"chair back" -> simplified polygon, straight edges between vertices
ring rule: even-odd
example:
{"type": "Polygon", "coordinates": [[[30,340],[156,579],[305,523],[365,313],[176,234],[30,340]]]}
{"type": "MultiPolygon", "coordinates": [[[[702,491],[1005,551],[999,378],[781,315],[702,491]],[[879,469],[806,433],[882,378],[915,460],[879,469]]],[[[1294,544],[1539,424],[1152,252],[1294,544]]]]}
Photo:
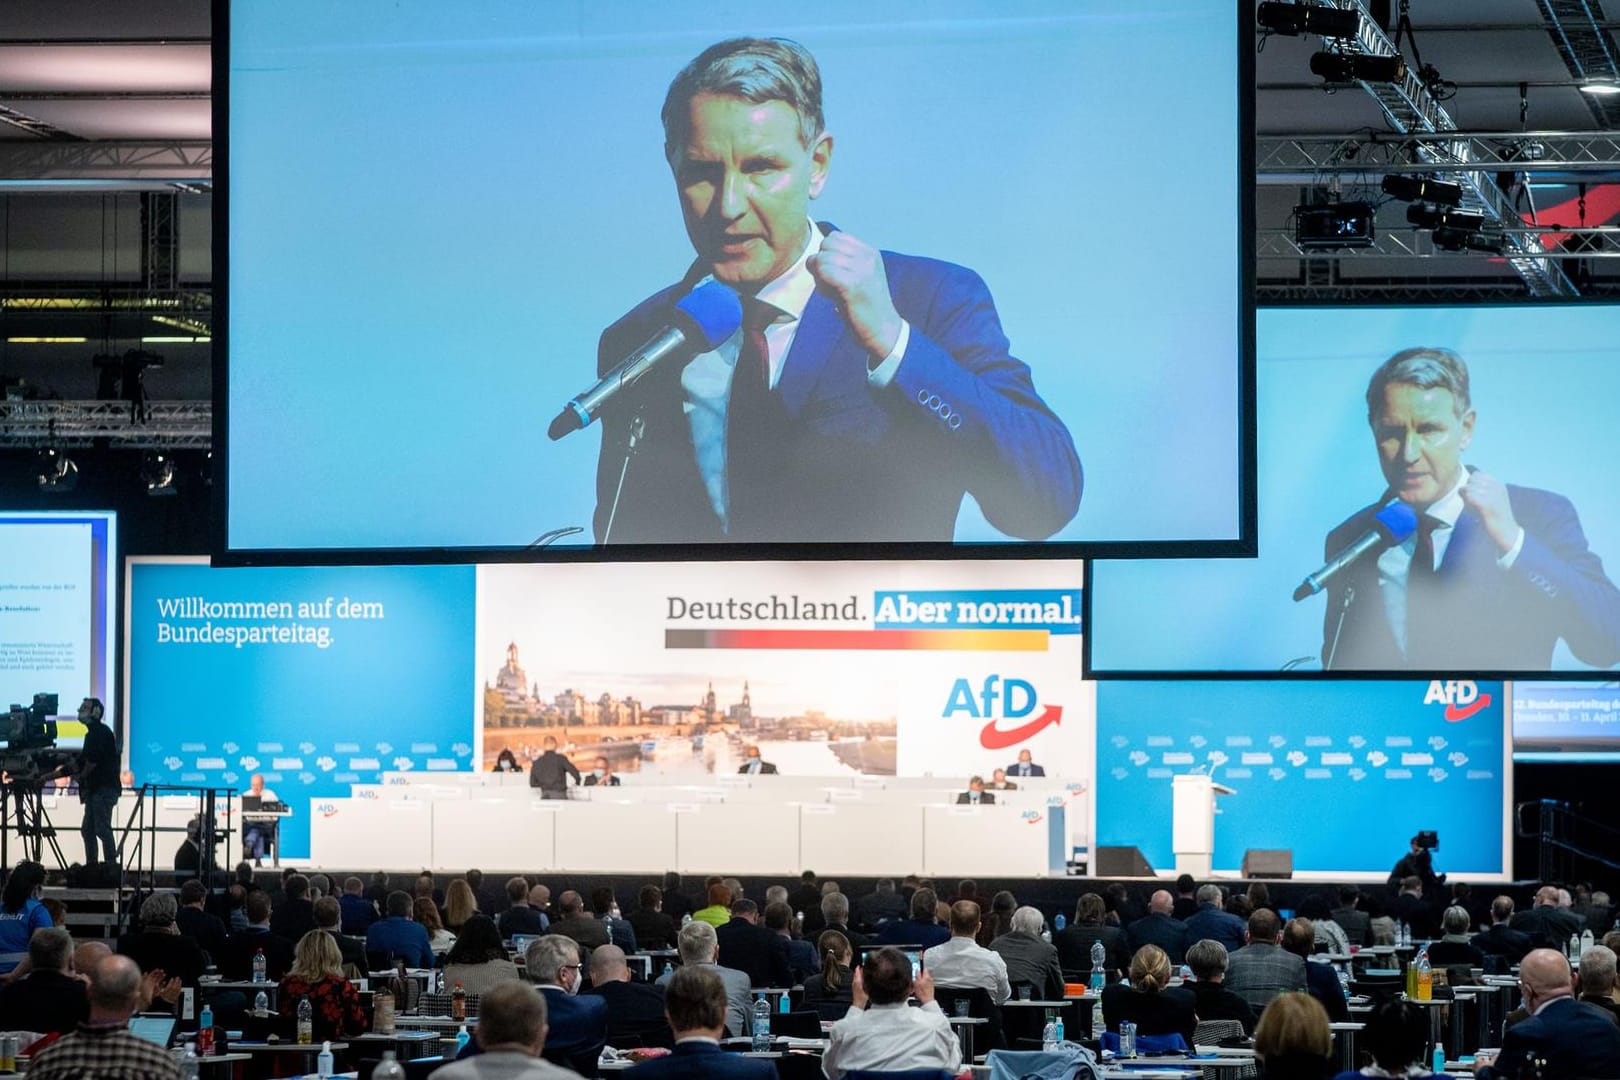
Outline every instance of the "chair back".
{"type": "MultiPolygon", "coordinates": [[[[1189,1048],[1185,1039],[1180,1033],[1167,1033],[1169,1034],[1138,1035],[1136,1039],[1136,1049],[1138,1053],[1156,1053],[1187,1052],[1189,1048]]],[[[1102,1049],[1118,1053],[1120,1048],[1120,1035],[1116,1032],[1105,1032],[1101,1041],[1102,1049]]]]}
{"type": "Polygon", "coordinates": [[[956,1014],[959,1000],[967,1002],[967,1016],[985,1019],[986,1023],[978,1028],[974,1036],[974,1043],[978,1053],[987,1053],[991,1049],[1007,1049],[1001,1008],[991,997],[988,991],[981,987],[968,988],[936,986],[935,997],[940,1008],[949,1016],[956,1014]]]}
{"type": "Polygon", "coordinates": [[[773,1036],[797,1038],[820,1039],[823,1035],[821,1024],[822,1018],[818,1011],[812,1010],[804,1010],[772,1015],[771,1030],[773,1036]]]}
{"type": "Polygon", "coordinates": [[[1244,1032],[1242,1024],[1236,1020],[1209,1020],[1198,1022],[1194,1029],[1193,1046],[1218,1046],[1227,1045],[1228,1041],[1237,1042],[1244,1040],[1244,1032]]]}

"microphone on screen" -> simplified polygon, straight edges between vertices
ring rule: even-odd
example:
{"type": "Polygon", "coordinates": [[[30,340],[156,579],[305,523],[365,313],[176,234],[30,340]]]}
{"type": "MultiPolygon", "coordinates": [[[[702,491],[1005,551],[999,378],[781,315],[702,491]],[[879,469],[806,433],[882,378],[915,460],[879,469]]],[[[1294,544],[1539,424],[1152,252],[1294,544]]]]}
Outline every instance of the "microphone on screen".
{"type": "Polygon", "coordinates": [[[1322,591],[1332,579],[1372,549],[1401,543],[1417,529],[1418,515],[1408,504],[1396,500],[1374,515],[1375,526],[1332,558],[1319,569],[1306,577],[1293,593],[1294,600],[1298,601],[1322,591]]]}
{"type": "Polygon", "coordinates": [[[569,400],[548,427],[548,437],[555,441],[594,422],[607,403],[661,362],[673,355],[693,356],[716,348],[738,331],[742,323],[742,308],[738,293],[709,277],[673,305],[665,326],[601,377],[589,388],[569,400]]]}

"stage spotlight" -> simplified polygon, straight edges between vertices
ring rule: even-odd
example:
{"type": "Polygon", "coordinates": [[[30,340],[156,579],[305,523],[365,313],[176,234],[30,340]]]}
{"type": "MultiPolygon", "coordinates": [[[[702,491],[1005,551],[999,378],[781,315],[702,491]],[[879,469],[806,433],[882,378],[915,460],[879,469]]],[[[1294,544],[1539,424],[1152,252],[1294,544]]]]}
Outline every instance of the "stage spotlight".
{"type": "Polygon", "coordinates": [[[1584,93],[1595,96],[1605,96],[1620,95],[1620,82],[1611,79],[1591,78],[1580,84],[1580,90],[1584,93]]]}
{"type": "Polygon", "coordinates": [[[39,471],[37,480],[39,489],[43,492],[52,493],[67,493],[75,489],[78,477],[78,467],[64,452],[54,446],[39,450],[37,457],[39,471]]]}
{"type": "Polygon", "coordinates": [[[1310,70],[1330,84],[1345,84],[1361,81],[1376,83],[1393,83],[1403,78],[1406,71],[1404,59],[1399,56],[1354,55],[1324,51],[1312,55],[1310,62],[1310,70]]]}
{"type": "Polygon", "coordinates": [[[1419,228],[1434,229],[1448,227],[1471,231],[1477,231],[1483,228],[1485,221],[1484,215],[1476,212],[1448,209],[1424,203],[1415,203],[1407,207],[1406,217],[1409,223],[1419,228]]]}
{"type": "Polygon", "coordinates": [[[175,471],[173,457],[159,450],[151,450],[144,453],[140,476],[146,485],[148,495],[154,496],[172,496],[178,493],[174,485],[175,471]]]}
{"type": "Polygon", "coordinates": [[[1299,205],[1294,212],[1296,244],[1303,249],[1336,249],[1370,247],[1374,242],[1376,235],[1373,206],[1364,202],[1299,205]]]}
{"type": "Polygon", "coordinates": [[[1289,37],[1312,33],[1331,38],[1355,38],[1359,32],[1360,17],[1357,11],[1298,3],[1286,3],[1269,0],[1258,5],[1257,20],[1262,29],[1289,37]]]}
{"type": "Polygon", "coordinates": [[[1392,174],[1384,177],[1380,186],[1384,193],[1402,201],[1424,201],[1450,207],[1459,206],[1464,192],[1460,184],[1438,180],[1433,177],[1392,174]]]}
{"type": "Polygon", "coordinates": [[[1499,233],[1490,233],[1447,225],[1436,229],[1433,233],[1433,241],[1438,249],[1456,252],[1471,250],[1500,255],[1505,254],[1506,244],[1506,237],[1499,233]]]}

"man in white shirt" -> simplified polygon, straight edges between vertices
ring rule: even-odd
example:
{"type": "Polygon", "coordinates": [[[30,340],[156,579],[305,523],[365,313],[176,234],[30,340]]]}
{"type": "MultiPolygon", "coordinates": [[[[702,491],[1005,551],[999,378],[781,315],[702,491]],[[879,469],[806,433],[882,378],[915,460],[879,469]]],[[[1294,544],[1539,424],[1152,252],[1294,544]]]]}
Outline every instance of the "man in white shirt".
{"type": "Polygon", "coordinates": [[[997,1005],[1005,1002],[1011,994],[1005,961],[999,954],[978,945],[975,938],[980,928],[981,912],[978,903],[960,900],[952,905],[950,923],[952,938],[945,943],[926,950],[923,955],[923,966],[935,984],[943,988],[960,989],[983,988],[997,1005]]]}
{"type": "Polygon", "coordinates": [[[579,1076],[576,1072],[543,1060],[541,1056],[547,1032],[547,1007],[542,993],[524,983],[507,983],[481,994],[475,1036],[483,1053],[443,1066],[436,1072],[446,1080],[556,1080],[579,1076]]]}
{"type": "Polygon", "coordinates": [[[961,1064],[961,1048],[948,1020],[934,1000],[934,981],[926,970],[913,980],[910,960],[897,948],[885,947],[870,953],[855,973],[852,986],[853,1005],[846,1016],[833,1025],[829,1033],[829,1045],[823,1059],[823,1071],[828,1080],[836,1080],[849,1071],[939,1068],[955,1074],[961,1064]],[[922,1007],[913,1009],[906,1003],[914,993],[922,1007]]]}

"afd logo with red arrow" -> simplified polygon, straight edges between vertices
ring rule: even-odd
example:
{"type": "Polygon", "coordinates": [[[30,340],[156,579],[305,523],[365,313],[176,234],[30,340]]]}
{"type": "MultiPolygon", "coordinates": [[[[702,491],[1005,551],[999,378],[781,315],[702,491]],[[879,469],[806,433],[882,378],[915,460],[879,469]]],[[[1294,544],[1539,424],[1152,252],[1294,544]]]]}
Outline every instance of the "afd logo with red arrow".
{"type": "Polygon", "coordinates": [[[947,719],[961,715],[988,720],[979,735],[980,744],[988,750],[1001,750],[1025,741],[1051,725],[1061,724],[1062,706],[1046,705],[1039,714],[1032,717],[1039,699],[1032,684],[1022,679],[1005,679],[997,675],[988,675],[977,689],[966,678],[958,678],[954,683],[942,714],[947,719]],[[1023,721],[1010,726],[1003,726],[1003,721],[1023,721]]]}
{"type": "Polygon", "coordinates": [[[1445,703],[1444,717],[1447,722],[1456,723],[1467,719],[1489,706],[1493,697],[1488,693],[1481,693],[1473,680],[1431,680],[1424,699],[1424,705],[1445,703]]]}

